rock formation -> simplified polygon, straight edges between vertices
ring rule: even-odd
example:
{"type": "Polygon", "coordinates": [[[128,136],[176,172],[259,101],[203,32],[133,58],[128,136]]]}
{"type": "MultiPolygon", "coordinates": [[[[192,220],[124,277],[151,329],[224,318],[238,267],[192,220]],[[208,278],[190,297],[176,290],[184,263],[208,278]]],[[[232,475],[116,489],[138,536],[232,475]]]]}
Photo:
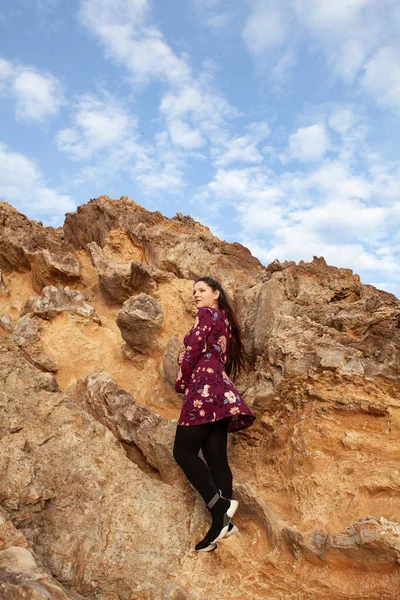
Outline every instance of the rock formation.
{"type": "Polygon", "coordinates": [[[47,228],[22,216],[6,202],[0,205],[0,599],[93,600],[264,600],[395,600],[400,590],[400,491],[398,462],[400,457],[400,301],[394,296],[364,284],[349,270],[328,266],[322,257],[300,264],[276,261],[265,267],[242,246],[219,241],[206,227],[180,214],[171,219],[149,212],[127,198],[116,200],[101,196],[67,215],[63,228],[47,228]],[[247,359],[237,385],[258,417],[253,427],[230,436],[229,448],[239,506],[236,522],[241,533],[220,543],[216,552],[202,555],[191,550],[206,528],[207,512],[171,458],[174,431],[181,401],[172,388],[182,337],[193,324],[192,280],[206,273],[220,279],[232,297],[241,324],[247,359]]]}

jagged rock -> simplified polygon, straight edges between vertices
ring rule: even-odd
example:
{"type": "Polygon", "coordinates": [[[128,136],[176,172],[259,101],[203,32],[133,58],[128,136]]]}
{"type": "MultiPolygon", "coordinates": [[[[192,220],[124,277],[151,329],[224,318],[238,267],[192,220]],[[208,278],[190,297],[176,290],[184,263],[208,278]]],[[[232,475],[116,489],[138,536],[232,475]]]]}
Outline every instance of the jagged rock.
{"type": "Polygon", "coordinates": [[[38,321],[29,317],[28,315],[24,315],[18,322],[13,333],[12,339],[15,344],[21,348],[25,348],[30,345],[36,342],[40,339],[40,327],[38,321]]]}
{"type": "Polygon", "coordinates": [[[40,293],[45,286],[54,285],[71,282],[76,282],[80,280],[81,270],[79,261],[69,252],[64,252],[61,254],[55,254],[46,249],[38,250],[33,252],[26,250],[25,253],[29,260],[31,268],[32,285],[35,291],[40,293]]]}
{"type": "Polygon", "coordinates": [[[173,336],[169,341],[165,349],[163,358],[162,367],[162,373],[164,380],[168,382],[174,388],[178,369],[178,365],[177,360],[179,353],[182,350],[183,346],[182,340],[175,336],[173,336]]]}
{"type": "MultiPolygon", "coordinates": [[[[71,399],[58,392],[54,376],[27,365],[24,355],[13,344],[0,345],[0,504],[9,509],[16,526],[58,580],[87,598],[152,600],[187,597],[191,600],[229,596],[229,600],[310,600],[392,600],[397,597],[400,581],[397,534],[400,509],[398,432],[400,428],[399,324],[400,300],[363,283],[348,270],[331,267],[321,258],[305,263],[275,261],[265,268],[240,245],[221,243],[207,228],[182,214],[171,220],[149,212],[128,199],[99,198],[67,217],[64,230],[48,230],[21,217],[12,220],[18,242],[14,247],[12,226],[0,241],[0,269],[30,269],[26,252],[19,255],[25,235],[29,252],[46,249],[58,257],[57,243],[72,254],[76,248],[82,268],[82,287],[90,291],[90,303],[101,306],[103,327],[86,319],[58,319],[42,324],[43,344],[57,351],[59,387],[68,388],[71,399]],[[207,529],[208,521],[201,501],[179,473],[174,480],[171,452],[172,433],[182,400],[171,388],[176,366],[172,336],[183,337],[193,323],[192,278],[207,273],[219,278],[232,295],[243,331],[247,354],[246,368],[235,382],[258,417],[253,427],[229,437],[229,454],[234,476],[234,493],[241,503],[235,520],[241,533],[218,545],[217,552],[204,557],[187,552],[207,529]],[[145,269],[158,285],[150,290],[166,314],[153,351],[144,354],[127,343],[122,355],[116,318],[119,308],[105,306],[98,294],[97,277],[90,263],[86,244],[95,241],[108,259],[145,269]],[[71,390],[88,384],[89,371],[107,371],[115,382],[96,378],[87,401],[71,390]]],[[[27,274],[14,272],[9,297],[0,293],[0,312],[12,317],[31,293],[27,274]]],[[[135,285],[146,285],[146,274],[135,285]]],[[[143,339],[150,328],[143,322],[143,339]]]]}
{"type": "Polygon", "coordinates": [[[266,356],[277,380],[293,372],[311,373],[326,369],[344,373],[364,374],[369,376],[378,374],[397,379],[400,375],[397,349],[400,345],[399,302],[391,293],[379,292],[370,286],[362,286],[357,275],[348,269],[339,269],[327,266],[324,259],[314,259],[313,263],[283,263],[280,270],[275,270],[266,282],[257,284],[243,294],[242,307],[246,349],[253,362],[260,356],[266,356]]]}
{"type": "Polygon", "coordinates": [[[14,323],[12,318],[8,315],[0,315],[0,327],[5,331],[8,333],[12,333],[12,332],[14,328],[14,323]]]}
{"type": "Polygon", "coordinates": [[[224,282],[225,286],[232,290],[240,285],[252,285],[265,274],[265,269],[255,257],[243,246],[237,243],[226,243],[213,236],[208,228],[188,217],[178,216],[170,220],[163,216],[158,212],[149,212],[125,196],[116,201],[105,195],[78,207],[76,212],[67,214],[63,228],[66,240],[76,248],[84,248],[88,242],[96,242],[101,248],[105,245],[108,234],[115,229],[124,229],[146,257],[146,262],[154,265],[162,271],[169,271],[177,277],[192,279],[208,274],[224,282]]]}
{"type": "Polygon", "coordinates": [[[176,425],[136,401],[130,394],[118,387],[109,375],[104,372],[95,372],[89,374],[83,381],[79,381],[74,395],[85,408],[99,421],[111,430],[115,437],[126,445],[132,445],[139,449],[145,460],[154,469],[158,472],[161,478],[169,484],[183,478],[172,456],[172,451],[176,425]]]}
{"type": "Polygon", "coordinates": [[[159,271],[153,267],[153,268],[149,265],[144,264],[139,261],[134,261],[131,263],[130,284],[131,288],[136,291],[141,291],[148,294],[152,288],[152,284],[154,284],[153,273],[159,271]]]}
{"type": "Polygon", "coordinates": [[[5,600],[45,600],[76,600],[78,596],[72,596],[66,593],[38,562],[32,553],[23,534],[15,528],[5,512],[0,507],[0,599],[5,600]]]}
{"type": "Polygon", "coordinates": [[[9,291],[6,285],[1,268],[0,270],[0,292],[1,290],[4,294],[9,295],[9,291]]]}
{"type": "Polygon", "coordinates": [[[106,299],[112,302],[122,303],[136,292],[143,292],[147,294],[156,287],[155,281],[168,281],[170,274],[162,272],[153,265],[148,265],[139,261],[134,261],[124,264],[110,259],[95,241],[87,245],[91,257],[92,263],[98,273],[99,283],[99,287],[106,299]]]}
{"type": "Polygon", "coordinates": [[[35,315],[44,319],[51,319],[65,311],[75,313],[81,316],[91,319],[97,323],[101,324],[101,321],[93,307],[86,303],[84,296],[79,292],[68,287],[64,288],[61,286],[56,287],[49,286],[42,289],[41,296],[31,296],[24,305],[21,315],[35,315]]]}
{"type": "Polygon", "coordinates": [[[384,518],[369,517],[360,520],[347,528],[345,533],[331,534],[326,534],[319,532],[313,532],[306,535],[286,529],[283,533],[295,553],[301,551],[310,562],[315,562],[319,559],[325,564],[330,564],[334,567],[346,565],[371,570],[380,571],[385,568],[398,567],[400,556],[400,524],[392,522],[384,518]]]}
{"type": "Polygon", "coordinates": [[[41,370],[51,372],[57,372],[58,366],[54,358],[43,349],[39,343],[40,337],[40,325],[36,319],[31,319],[28,315],[24,315],[18,322],[13,333],[12,338],[13,343],[20,347],[24,352],[30,362],[35,366],[41,370]]]}
{"type": "Polygon", "coordinates": [[[180,561],[190,547],[188,519],[182,517],[192,505],[181,489],[150,477],[129,460],[111,432],[61,393],[50,393],[41,388],[43,375],[27,363],[16,349],[0,341],[0,379],[3,383],[0,394],[0,501],[5,510],[12,512],[14,524],[27,539],[36,555],[45,558],[45,564],[57,581],[85,597],[112,598],[162,598],[164,586],[172,581],[179,568],[180,561]]]}
{"type": "Polygon", "coordinates": [[[118,315],[116,322],[121,332],[123,339],[135,349],[143,353],[149,350],[153,345],[157,334],[161,329],[164,317],[163,311],[159,303],[146,294],[142,293],[138,296],[132,297],[126,301],[118,315]]]}
{"type": "Polygon", "coordinates": [[[80,263],[72,254],[72,248],[64,238],[62,231],[49,227],[43,227],[41,223],[29,220],[6,202],[0,202],[0,269],[7,271],[13,271],[32,270],[32,281],[34,289],[39,293],[44,285],[51,284],[65,283],[80,280],[80,263]]]}
{"type": "Polygon", "coordinates": [[[99,287],[106,299],[112,302],[122,303],[130,297],[133,291],[130,285],[130,277],[131,269],[129,264],[123,264],[110,260],[96,243],[93,242],[87,245],[93,265],[97,271],[99,283],[99,287]]]}

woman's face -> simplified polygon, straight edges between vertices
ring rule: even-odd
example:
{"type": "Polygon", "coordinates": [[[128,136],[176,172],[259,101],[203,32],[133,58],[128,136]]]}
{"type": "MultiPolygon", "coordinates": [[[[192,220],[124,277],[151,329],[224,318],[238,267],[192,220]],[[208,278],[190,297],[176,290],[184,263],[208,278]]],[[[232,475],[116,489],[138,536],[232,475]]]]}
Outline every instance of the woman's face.
{"type": "Polygon", "coordinates": [[[193,290],[193,295],[194,301],[196,308],[209,307],[218,307],[218,298],[220,294],[219,290],[213,291],[211,287],[203,281],[199,281],[194,285],[193,290]]]}

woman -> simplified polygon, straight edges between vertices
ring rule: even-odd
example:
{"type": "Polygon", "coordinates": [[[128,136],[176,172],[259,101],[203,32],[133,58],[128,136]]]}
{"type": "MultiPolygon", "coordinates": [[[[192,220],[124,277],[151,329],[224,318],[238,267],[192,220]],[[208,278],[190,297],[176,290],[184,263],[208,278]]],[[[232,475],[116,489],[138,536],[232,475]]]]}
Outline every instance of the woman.
{"type": "Polygon", "coordinates": [[[228,376],[231,372],[234,377],[243,366],[243,348],[237,323],[232,309],[220,283],[209,277],[204,277],[196,281],[193,288],[194,301],[198,312],[195,324],[184,339],[185,348],[178,360],[180,367],[175,386],[177,392],[185,396],[178,424],[174,446],[174,457],[190,482],[203,498],[212,515],[212,524],[205,538],[195,546],[197,551],[210,551],[216,549],[216,542],[234,532],[231,520],[238,506],[238,502],[232,499],[232,476],[227,457],[227,434],[250,426],[255,417],[245,404],[228,376]],[[198,456],[201,448],[205,462],[198,456]]]}

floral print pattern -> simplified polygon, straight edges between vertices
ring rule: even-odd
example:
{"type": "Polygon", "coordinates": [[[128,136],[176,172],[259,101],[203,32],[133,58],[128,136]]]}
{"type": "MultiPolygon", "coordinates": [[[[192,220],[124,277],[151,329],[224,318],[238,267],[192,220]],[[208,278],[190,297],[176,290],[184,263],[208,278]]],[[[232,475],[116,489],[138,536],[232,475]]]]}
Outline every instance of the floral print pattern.
{"type": "Polygon", "coordinates": [[[202,424],[230,417],[229,431],[236,431],[251,425],[255,417],[246,405],[226,373],[224,368],[231,338],[231,327],[224,311],[209,307],[199,308],[197,317],[193,327],[184,338],[185,350],[184,356],[179,369],[175,386],[176,391],[184,396],[184,400],[178,424],[186,426],[202,424]]]}

